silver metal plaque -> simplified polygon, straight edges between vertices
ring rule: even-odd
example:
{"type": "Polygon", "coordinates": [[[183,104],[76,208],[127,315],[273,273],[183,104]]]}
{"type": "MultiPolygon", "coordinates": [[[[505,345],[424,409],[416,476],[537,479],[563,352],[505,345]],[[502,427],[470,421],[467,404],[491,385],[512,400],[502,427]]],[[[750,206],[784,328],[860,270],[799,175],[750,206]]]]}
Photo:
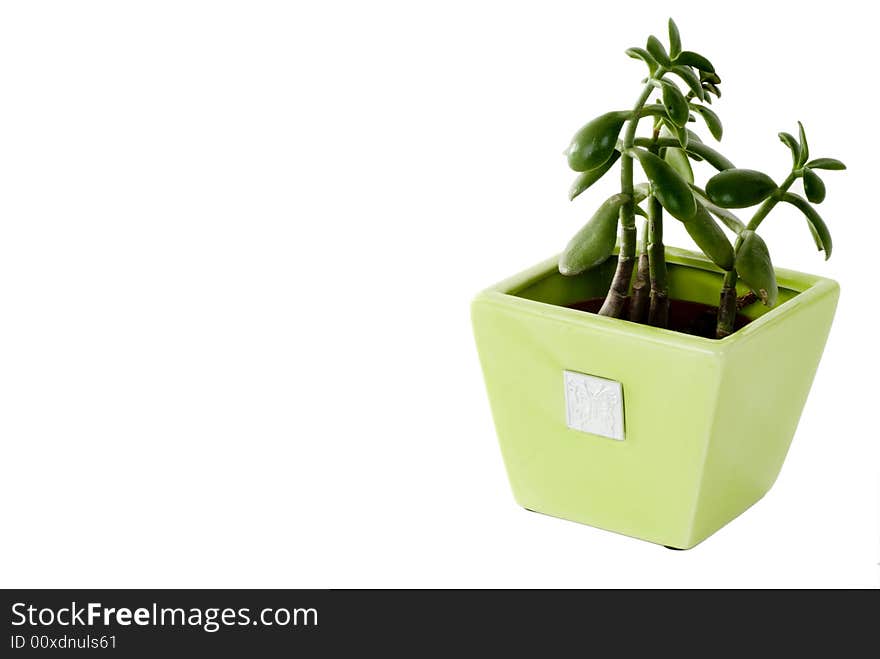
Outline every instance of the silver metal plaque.
{"type": "Polygon", "coordinates": [[[624,440],[624,410],[622,386],[619,382],[576,372],[565,370],[564,375],[567,426],[572,429],[601,436],[620,441],[624,440]]]}

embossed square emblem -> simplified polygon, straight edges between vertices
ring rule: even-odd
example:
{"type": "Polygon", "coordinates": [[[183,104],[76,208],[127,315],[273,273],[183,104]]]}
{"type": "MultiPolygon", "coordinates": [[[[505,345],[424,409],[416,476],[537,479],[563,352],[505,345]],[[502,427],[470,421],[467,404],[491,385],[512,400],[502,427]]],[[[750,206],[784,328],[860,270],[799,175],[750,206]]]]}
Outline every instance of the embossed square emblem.
{"type": "Polygon", "coordinates": [[[620,441],[624,439],[624,423],[622,386],[619,382],[571,371],[564,371],[564,376],[567,426],[572,429],[598,435],[620,441]]]}

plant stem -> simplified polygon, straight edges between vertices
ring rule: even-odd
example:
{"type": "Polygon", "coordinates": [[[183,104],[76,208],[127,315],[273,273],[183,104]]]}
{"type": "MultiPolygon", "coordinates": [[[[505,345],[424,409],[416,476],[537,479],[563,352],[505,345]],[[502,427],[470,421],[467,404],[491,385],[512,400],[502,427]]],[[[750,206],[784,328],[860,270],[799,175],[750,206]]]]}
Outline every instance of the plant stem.
{"type": "MultiPolygon", "coordinates": [[[[649,266],[651,285],[648,323],[653,326],[664,328],[668,327],[668,314],[669,308],[667,274],[665,258],[665,247],[663,241],[663,209],[657,198],[653,194],[648,201],[648,244],[649,266]]],[[[660,123],[656,122],[654,130],[652,143],[649,149],[652,153],[659,155],[659,150],[657,143],[660,132],[660,123]]]]}
{"type": "Polygon", "coordinates": [[[632,286],[632,293],[629,311],[629,320],[640,323],[644,323],[648,316],[648,310],[650,290],[650,281],[649,262],[647,250],[647,241],[648,225],[644,223],[638,247],[638,265],[636,278],[632,286]]]}
{"type": "Polygon", "coordinates": [[[648,253],[651,285],[648,323],[653,326],[664,328],[668,326],[668,312],[669,308],[667,274],[665,259],[665,248],[663,243],[662,206],[653,194],[648,201],[648,253]]]}
{"type": "MultiPolygon", "coordinates": [[[[716,338],[720,339],[729,335],[733,332],[736,314],[736,301],[737,297],[736,286],[738,276],[735,269],[726,272],[723,282],[719,305],[718,318],[716,328],[716,338]]],[[[741,241],[737,239],[735,249],[739,248],[741,241]]]]}
{"type": "MultiPolygon", "coordinates": [[[[737,299],[736,286],[738,278],[736,270],[732,269],[726,273],[723,283],[719,306],[718,319],[716,330],[716,338],[723,338],[733,333],[737,309],[737,299]]],[[[797,174],[792,171],[775,193],[763,202],[747,225],[747,229],[754,232],[780,200],[782,194],[786,192],[797,178],[797,174]]],[[[737,254],[743,242],[741,237],[737,237],[734,249],[737,254]]]]}
{"type": "Polygon", "coordinates": [[[621,236],[617,267],[608,292],[598,315],[618,317],[622,316],[630,285],[635,261],[636,235],[633,195],[633,158],[627,151],[633,147],[640,111],[654,90],[651,80],[665,73],[661,67],[647,83],[633,108],[633,116],[628,122],[624,136],[621,160],[621,193],[629,196],[629,200],[620,209],[621,236]]]}

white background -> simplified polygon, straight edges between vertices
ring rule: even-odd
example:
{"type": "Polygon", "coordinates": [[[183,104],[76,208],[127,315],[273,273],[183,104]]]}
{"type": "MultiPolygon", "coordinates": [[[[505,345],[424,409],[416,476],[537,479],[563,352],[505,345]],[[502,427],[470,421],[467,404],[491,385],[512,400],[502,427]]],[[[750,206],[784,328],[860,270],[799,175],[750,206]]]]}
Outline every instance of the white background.
{"type": "MultiPolygon", "coordinates": [[[[876,178],[876,29],[869,3],[673,2],[150,2],[8,2],[0,13],[0,531],[0,586],[187,587],[549,586],[554,587],[876,587],[878,583],[877,357],[876,178]],[[786,464],[773,490],[755,507],[694,550],[679,552],[521,510],[510,497],[468,322],[470,298],[479,290],[557,252],[604,197],[600,188],[568,203],[569,172],[561,154],[574,130],[598,113],[632,106],[644,69],[622,53],[654,32],[664,39],[669,14],[677,19],[686,47],[710,56],[723,78],[724,151],[735,163],[784,177],[790,156],[775,135],[805,122],[814,155],[841,157],[850,170],[827,173],[828,198],[821,208],[835,239],[834,256],[824,263],[796,210],[777,210],[761,229],[778,265],[834,277],[843,285],[838,316],[786,464]]],[[[669,222],[668,244],[691,245],[681,228],[669,222]]]]}

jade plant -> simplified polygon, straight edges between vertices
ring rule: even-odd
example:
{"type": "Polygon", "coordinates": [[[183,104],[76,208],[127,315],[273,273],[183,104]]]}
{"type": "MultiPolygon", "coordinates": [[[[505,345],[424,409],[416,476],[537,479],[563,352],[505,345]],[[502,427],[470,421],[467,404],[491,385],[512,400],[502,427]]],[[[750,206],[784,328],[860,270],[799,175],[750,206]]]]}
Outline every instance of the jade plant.
{"type": "Polygon", "coordinates": [[[715,336],[720,339],[733,332],[737,309],[757,300],[770,307],[777,303],[778,289],[769,250],[756,230],[780,201],[791,204],[803,213],[818,249],[828,258],[833,248],[828,228],[814,207],[825,199],[825,185],[816,170],[842,170],[845,164],[833,158],[811,159],[804,128],[798,121],[799,137],[779,132],[780,139],[792,152],[792,169],[780,185],[762,171],[738,168],[688,127],[700,117],[714,139],[720,142],[723,132],[721,120],[709,105],[721,95],[721,80],[710,60],[698,53],[682,49],[679,31],[673,19],[668,19],[669,49],[653,34],[644,47],[629,48],[625,54],[643,61],[649,71],[633,109],[607,112],[587,123],[576,133],[565,153],[570,167],[579,174],[569,192],[570,200],[579,196],[619,163],[621,189],[602,203],[587,224],[569,241],[558,262],[561,275],[578,275],[607,261],[620,241],[616,269],[599,314],[667,328],[669,321],[669,297],[662,226],[665,214],[681,222],[700,250],[725,273],[719,297],[715,336]],[[718,172],[701,187],[695,184],[693,162],[704,161],[718,172]],[[749,222],[742,222],[730,209],[746,208],[758,206],[749,222]],[[647,181],[636,183],[634,163],[638,163],[647,181]],[[652,127],[649,134],[641,137],[637,131],[643,120],[652,127]],[[737,298],[737,281],[746,285],[751,293],[737,298]],[[801,178],[805,197],[789,190],[801,178]],[[732,243],[718,220],[735,236],[732,243]],[[636,216],[644,217],[639,237],[636,216]]]}

